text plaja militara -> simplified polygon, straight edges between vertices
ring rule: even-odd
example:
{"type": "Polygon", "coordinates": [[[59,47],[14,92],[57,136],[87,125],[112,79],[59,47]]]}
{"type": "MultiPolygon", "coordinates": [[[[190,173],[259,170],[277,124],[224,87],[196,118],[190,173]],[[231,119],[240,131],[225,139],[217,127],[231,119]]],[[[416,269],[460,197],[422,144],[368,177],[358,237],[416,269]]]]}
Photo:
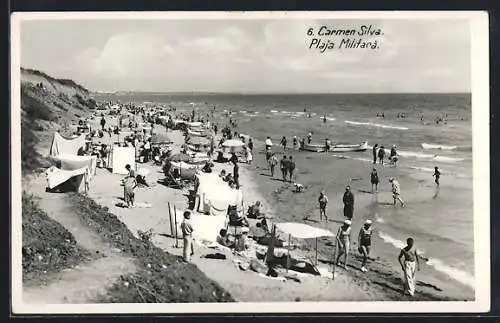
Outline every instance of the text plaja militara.
{"type": "Polygon", "coordinates": [[[328,50],[337,49],[365,49],[372,50],[379,49],[380,42],[377,38],[383,35],[383,31],[375,26],[373,25],[362,25],[353,29],[337,28],[324,25],[320,26],[307,28],[307,36],[311,37],[309,44],[309,49],[313,50],[317,50],[323,53],[328,50]]]}

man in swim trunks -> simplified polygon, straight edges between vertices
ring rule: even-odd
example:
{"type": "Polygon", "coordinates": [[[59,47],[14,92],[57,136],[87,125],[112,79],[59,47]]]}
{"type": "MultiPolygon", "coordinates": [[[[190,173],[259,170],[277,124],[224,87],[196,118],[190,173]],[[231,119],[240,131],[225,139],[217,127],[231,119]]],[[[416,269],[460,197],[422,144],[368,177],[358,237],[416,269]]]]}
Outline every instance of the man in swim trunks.
{"type": "Polygon", "coordinates": [[[338,229],[336,237],[337,242],[338,252],[336,260],[336,264],[338,267],[341,256],[344,256],[344,264],[342,267],[345,269],[347,269],[348,258],[350,249],[351,220],[345,220],[342,226],[338,229]]]}
{"type": "Polygon", "coordinates": [[[372,221],[368,219],[361,228],[358,235],[358,250],[362,255],[363,257],[361,269],[362,272],[367,272],[366,266],[370,251],[371,243],[371,238],[373,231],[372,225],[372,221]]]}
{"type": "Polygon", "coordinates": [[[322,217],[324,216],[326,221],[328,221],[327,213],[326,208],[327,210],[328,199],[324,190],[320,192],[320,195],[318,199],[320,211],[320,221],[322,221],[322,217]]]}
{"type": "Polygon", "coordinates": [[[404,274],[404,288],[403,293],[413,296],[415,291],[416,281],[416,270],[420,270],[419,256],[415,247],[413,238],[409,237],[407,240],[407,245],[401,249],[398,259],[404,274]]]}
{"type": "Polygon", "coordinates": [[[278,163],[278,160],[274,152],[268,160],[269,167],[271,172],[271,177],[274,177],[274,172],[275,168],[278,163]]]}
{"type": "Polygon", "coordinates": [[[292,182],[293,174],[294,176],[294,171],[296,166],[295,161],[294,161],[292,156],[289,156],[288,167],[289,181],[292,182]]]}
{"type": "Polygon", "coordinates": [[[372,193],[374,192],[378,192],[378,187],[379,179],[378,174],[376,168],[373,168],[372,172],[371,173],[371,177],[372,193]],[[375,186],[375,191],[374,189],[375,186]]]}
{"type": "Polygon", "coordinates": [[[375,144],[372,149],[373,163],[374,164],[376,164],[377,158],[377,156],[378,144],[375,144]]]}
{"type": "Polygon", "coordinates": [[[283,181],[285,182],[286,180],[287,175],[288,171],[288,165],[289,163],[285,155],[284,155],[282,159],[280,161],[280,167],[282,174],[283,181]]]}
{"type": "Polygon", "coordinates": [[[384,164],[383,163],[385,156],[385,151],[384,146],[381,146],[379,150],[378,149],[378,154],[379,162],[380,164],[384,164]]]}
{"type": "Polygon", "coordinates": [[[398,181],[391,177],[389,180],[389,181],[392,185],[392,191],[394,203],[394,207],[395,206],[397,201],[399,201],[401,205],[401,207],[405,207],[406,205],[402,199],[400,195],[400,186],[398,181]]]}
{"type": "Polygon", "coordinates": [[[344,215],[348,220],[352,220],[353,215],[354,203],[354,196],[349,185],[347,185],[343,196],[344,210],[344,215]]]}

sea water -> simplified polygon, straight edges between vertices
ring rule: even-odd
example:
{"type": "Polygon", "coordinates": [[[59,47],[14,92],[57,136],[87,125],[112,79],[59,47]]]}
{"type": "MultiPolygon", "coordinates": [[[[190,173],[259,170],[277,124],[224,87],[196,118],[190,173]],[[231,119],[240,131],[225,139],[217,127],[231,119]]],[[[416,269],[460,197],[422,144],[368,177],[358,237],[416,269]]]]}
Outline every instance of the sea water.
{"type": "MultiPolygon", "coordinates": [[[[286,136],[290,147],[295,134],[299,139],[312,131],[314,143],[323,143],[327,137],[334,143],[348,143],[355,144],[368,140],[370,149],[365,152],[341,153],[343,158],[357,161],[366,165],[366,173],[361,184],[353,182],[353,186],[370,188],[368,176],[372,166],[371,147],[376,143],[385,147],[388,153],[392,145],[396,145],[400,156],[398,170],[378,168],[382,181],[392,174],[400,179],[403,197],[407,199],[409,207],[403,210],[375,201],[365,209],[355,211],[355,216],[374,218],[377,235],[376,239],[387,246],[382,256],[395,262],[399,250],[408,236],[414,237],[420,250],[428,260],[427,265],[434,271],[467,288],[474,289],[474,251],[472,195],[472,152],[471,99],[470,94],[343,94],[321,95],[191,95],[135,94],[133,98],[136,102],[150,101],[167,103],[177,107],[194,108],[201,111],[216,107],[216,111],[228,111],[239,124],[240,132],[249,134],[258,141],[263,141],[269,135],[277,146],[282,136],[286,136]],[[437,192],[432,176],[435,165],[441,170],[441,188],[437,192]],[[438,117],[446,118],[446,122],[435,123],[438,117]],[[403,112],[406,118],[398,118],[403,112]],[[327,123],[321,120],[326,115],[327,123]]],[[[332,192],[334,185],[349,180],[349,169],[338,172],[339,161],[333,156],[302,152],[294,152],[301,183],[305,183],[315,191],[299,197],[283,196],[284,199],[300,199],[291,210],[286,207],[287,203],[275,204],[282,214],[289,214],[291,220],[299,221],[305,213],[309,213],[316,207],[317,191],[321,188],[327,189],[331,203],[339,204],[342,192],[332,192]]],[[[392,202],[390,194],[381,194],[377,198],[392,202]]],[[[380,182],[380,190],[390,191],[389,184],[380,182]]],[[[222,125],[226,119],[222,115],[218,121],[222,125]]]]}

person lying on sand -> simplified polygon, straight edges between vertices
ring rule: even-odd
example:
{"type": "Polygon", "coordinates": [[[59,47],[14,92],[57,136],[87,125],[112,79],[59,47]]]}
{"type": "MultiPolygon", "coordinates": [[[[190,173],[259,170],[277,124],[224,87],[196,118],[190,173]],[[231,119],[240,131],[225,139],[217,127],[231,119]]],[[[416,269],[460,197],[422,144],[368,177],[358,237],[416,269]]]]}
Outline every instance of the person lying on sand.
{"type": "Polygon", "coordinates": [[[261,207],[261,203],[262,202],[258,201],[256,203],[250,206],[248,210],[247,217],[250,218],[257,219],[263,216],[263,212],[262,214],[260,208],[261,207]]]}
{"type": "Polygon", "coordinates": [[[417,253],[413,238],[407,238],[407,245],[403,248],[402,248],[398,257],[399,262],[403,271],[404,277],[404,288],[403,293],[412,296],[414,295],[416,283],[416,268],[419,272],[420,270],[419,256],[417,253]]]}
{"type": "Polygon", "coordinates": [[[369,257],[371,244],[371,238],[373,231],[372,225],[372,221],[368,219],[361,228],[358,235],[358,251],[362,254],[363,258],[361,268],[361,272],[367,272],[366,265],[369,257]]]}
{"type": "Polygon", "coordinates": [[[336,260],[336,264],[338,267],[340,263],[340,259],[343,255],[344,260],[344,264],[341,268],[347,269],[348,258],[350,249],[351,220],[345,220],[342,226],[338,229],[336,237],[337,242],[338,252],[336,260]]]}

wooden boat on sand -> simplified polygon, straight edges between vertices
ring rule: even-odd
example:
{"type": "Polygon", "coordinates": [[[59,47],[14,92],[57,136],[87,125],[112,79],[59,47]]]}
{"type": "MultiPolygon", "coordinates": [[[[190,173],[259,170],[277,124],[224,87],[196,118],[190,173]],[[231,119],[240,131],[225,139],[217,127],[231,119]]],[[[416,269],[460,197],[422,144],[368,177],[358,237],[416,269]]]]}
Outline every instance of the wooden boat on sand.
{"type": "MultiPolygon", "coordinates": [[[[329,151],[332,152],[359,152],[366,151],[368,147],[368,142],[366,141],[359,144],[332,144],[329,151]]],[[[324,144],[305,144],[304,146],[304,150],[314,152],[325,152],[326,150],[326,145],[324,144]]]]}

